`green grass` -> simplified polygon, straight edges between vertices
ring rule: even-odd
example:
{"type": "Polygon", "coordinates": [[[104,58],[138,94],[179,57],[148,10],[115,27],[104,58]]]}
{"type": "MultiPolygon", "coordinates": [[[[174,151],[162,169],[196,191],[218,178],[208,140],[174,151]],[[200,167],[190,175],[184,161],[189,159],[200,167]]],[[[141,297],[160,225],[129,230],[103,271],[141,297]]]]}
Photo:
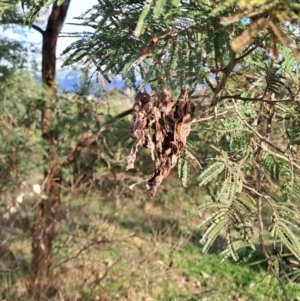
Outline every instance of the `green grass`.
{"type": "MultiPolygon", "coordinates": [[[[276,280],[267,274],[266,267],[244,263],[238,263],[227,260],[223,265],[217,254],[225,244],[222,236],[214,245],[210,254],[203,254],[199,240],[202,234],[197,227],[200,222],[197,209],[202,202],[206,191],[199,189],[196,178],[198,171],[192,170],[194,174],[188,188],[183,188],[174,170],[168,178],[164,180],[156,198],[150,199],[142,184],[136,186],[132,192],[128,187],[142,178],[146,179],[152,168],[152,162],[147,159],[138,159],[136,171],[124,173],[124,162],[112,160],[111,169],[101,161],[107,160],[98,144],[89,154],[88,150],[83,160],[91,159],[91,153],[98,151],[100,157],[91,161],[89,166],[82,165],[89,171],[85,183],[81,182],[71,189],[64,189],[56,226],[56,235],[53,245],[54,262],[53,277],[48,283],[59,293],[46,300],[81,301],[91,300],[112,301],[220,301],[226,300],[247,301],[279,301],[284,300],[282,292],[276,280]],[[97,180],[92,186],[91,171],[97,180]],[[99,169],[93,169],[100,160],[99,169]]],[[[0,291],[2,298],[8,301],[27,300],[26,287],[31,258],[30,223],[33,219],[32,208],[37,208],[34,203],[27,205],[28,215],[21,220],[16,212],[7,222],[1,238],[8,251],[1,255],[0,262],[4,272],[0,272],[0,291]],[[11,269],[11,263],[17,264],[17,268],[11,269]],[[8,257],[10,251],[14,256],[8,257]],[[11,270],[11,275],[6,272],[11,270]]],[[[300,300],[300,286],[296,283],[288,283],[283,280],[291,300],[300,300]]],[[[112,113],[117,113],[117,99],[111,107],[112,113]]],[[[122,150],[121,158],[126,158],[128,150],[122,150]]],[[[117,153],[118,149],[114,147],[113,154],[117,153]]],[[[138,153],[145,154],[146,150],[138,153]]]]}
{"type": "MultiPolygon", "coordinates": [[[[213,253],[203,255],[199,241],[201,234],[197,228],[199,221],[197,207],[202,201],[203,192],[195,185],[187,189],[180,186],[180,180],[172,176],[164,182],[158,197],[152,200],[148,198],[143,187],[137,186],[133,192],[125,188],[119,196],[120,200],[116,204],[116,196],[121,186],[128,187],[132,180],[128,178],[110,182],[109,187],[80,192],[65,193],[58,217],[55,240],[53,244],[55,259],[51,286],[59,293],[61,300],[94,300],[99,297],[107,301],[201,301],[235,300],[240,301],[279,301],[284,300],[282,292],[276,280],[267,274],[266,267],[244,263],[238,263],[227,260],[223,265],[217,254],[222,250],[222,238],[213,248],[213,253]]],[[[10,278],[6,271],[0,275],[1,284],[0,288],[2,296],[8,300],[26,300],[26,282],[30,260],[30,237],[26,228],[22,229],[21,224],[18,229],[14,228],[17,234],[10,237],[8,248],[14,255],[11,260],[20,264],[12,273],[10,278]]],[[[291,300],[300,300],[300,286],[296,283],[289,283],[283,280],[291,300]]],[[[6,269],[11,267],[7,255],[2,255],[2,268],[6,269]]],[[[58,300],[58,295],[48,297],[48,300],[58,300]]],[[[255,255],[252,261],[257,261],[261,259],[255,255]]],[[[15,220],[11,220],[12,228],[15,220]]]]}
{"type": "MultiPolygon", "coordinates": [[[[199,282],[200,291],[198,296],[191,296],[190,301],[195,300],[284,300],[282,292],[277,281],[267,274],[267,271],[258,267],[252,267],[246,263],[240,264],[227,260],[224,264],[220,264],[220,259],[214,254],[201,254],[200,247],[188,245],[177,254],[178,257],[185,257],[186,260],[182,261],[182,267],[187,270],[187,276],[199,282]]],[[[285,283],[289,295],[292,300],[296,300],[295,298],[300,296],[300,289],[299,285],[285,283]]]]}
{"type": "MultiPolygon", "coordinates": [[[[91,301],[96,296],[107,296],[108,300],[145,300],[178,301],[259,300],[283,300],[282,292],[277,282],[267,272],[265,268],[247,263],[237,263],[227,259],[223,265],[217,254],[203,254],[198,239],[201,235],[197,229],[198,220],[195,201],[189,202],[184,196],[183,189],[176,183],[176,179],[170,178],[171,184],[175,189],[168,194],[153,200],[147,200],[142,203],[140,199],[123,195],[120,208],[115,206],[113,198],[96,193],[82,199],[73,199],[67,223],[61,221],[58,230],[59,234],[56,241],[56,247],[61,250],[57,255],[56,261],[62,262],[70,258],[72,259],[56,269],[59,275],[64,266],[68,266],[68,272],[58,278],[60,286],[66,295],[74,295],[76,291],[84,299],[89,297],[91,301]],[[71,234],[76,235],[69,245],[65,247],[66,242],[71,234]],[[82,248],[82,253],[78,254],[82,248]],[[99,241],[93,244],[95,240],[99,241]],[[84,249],[90,243],[89,247],[84,249]]],[[[289,295],[292,301],[300,296],[300,287],[295,283],[285,283],[289,295]]],[[[135,193],[141,193],[138,187],[135,193]]]]}

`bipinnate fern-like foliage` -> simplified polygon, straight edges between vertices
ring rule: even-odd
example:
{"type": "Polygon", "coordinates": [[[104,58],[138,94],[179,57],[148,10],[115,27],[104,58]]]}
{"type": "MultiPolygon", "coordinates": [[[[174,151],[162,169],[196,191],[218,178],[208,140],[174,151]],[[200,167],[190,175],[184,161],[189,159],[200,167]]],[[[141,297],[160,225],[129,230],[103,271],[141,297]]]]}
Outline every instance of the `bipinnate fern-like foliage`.
{"type": "Polygon", "coordinates": [[[204,245],[203,252],[207,252],[214,242],[222,230],[225,230],[228,244],[228,249],[222,253],[223,260],[231,255],[237,261],[239,257],[236,250],[248,246],[255,248],[252,239],[253,229],[251,225],[255,217],[256,205],[252,197],[242,192],[243,186],[243,178],[241,168],[239,164],[231,161],[223,152],[223,155],[218,157],[200,176],[200,186],[206,185],[211,181],[219,178],[221,184],[216,195],[211,198],[209,202],[203,205],[198,209],[218,209],[214,213],[200,223],[199,228],[207,227],[200,242],[204,245]],[[231,232],[238,232],[243,240],[236,240],[231,232]]]}
{"type": "MultiPolygon", "coordinates": [[[[224,160],[217,160],[200,175],[200,184],[205,185],[209,182],[214,180],[220,183],[218,191],[214,196],[210,197],[208,202],[199,207],[199,210],[210,209],[214,212],[200,223],[199,228],[205,228],[204,233],[200,241],[203,245],[203,252],[207,252],[222,231],[226,234],[227,246],[220,256],[223,260],[231,256],[236,261],[240,259],[237,251],[242,250],[248,247],[255,250],[258,244],[258,237],[255,237],[254,232],[255,228],[258,227],[257,222],[258,218],[257,201],[250,195],[249,191],[243,192],[244,183],[239,163],[234,163],[234,168],[224,160]]],[[[287,247],[296,258],[300,259],[300,253],[299,226],[300,216],[296,205],[289,201],[272,205],[273,212],[271,217],[269,229],[270,236],[276,241],[281,243],[287,247]]],[[[283,190],[292,190],[283,186],[283,190]]]]}
{"type": "Polygon", "coordinates": [[[186,188],[189,180],[190,174],[190,162],[188,157],[185,153],[178,161],[178,176],[182,181],[182,185],[186,188]]]}
{"type": "MultiPolygon", "coordinates": [[[[205,167],[201,172],[199,182],[200,187],[209,186],[209,193],[198,210],[209,210],[211,214],[198,225],[204,231],[201,241],[204,253],[210,249],[220,234],[226,238],[227,245],[220,255],[223,260],[230,257],[240,261],[240,251],[246,248],[262,250],[269,264],[269,272],[279,280],[282,251],[286,247],[295,258],[300,259],[299,223],[300,131],[300,101],[299,14],[300,8],[298,0],[285,1],[227,0],[222,1],[202,0],[189,1],[169,0],[99,0],[97,4],[77,18],[78,24],[92,28],[90,32],[78,32],[65,35],[80,38],[62,52],[69,55],[63,65],[80,63],[102,75],[109,81],[112,75],[121,74],[138,93],[134,107],[134,122],[131,128],[132,148],[127,160],[127,168],[133,168],[138,148],[142,146],[151,149],[154,160],[153,176],[146,182],[152,196],[156,194],[158,187],[178,162],[178,174],[182,181],[183,186],[187,187],[190,176],[190,163],[198,156],[205,167]],[[203,145],[190,152],[188,147],[192,147],[193,135],[189,135],[193,127],[197,130],[199,139],[203,145]],[[145,84],[150,84],[154,93],[141,92],[145,84]],[[177,100],[164,91],[181,92],[177,100]],[[272,255],[273,249],[280,250],[276,255],[272,255]]],[[[56,112],[57,121],[63,121],[64,129],[60,139],[73,135],[73,129],[82,125],[61,107],[56,112]]],[[[26,21],[32,23],[42,6],[52,4],[59,5],[68,0],[25,0],[20,2],[31,10],[26,21]]],[[[4,152],[10,152],[6,141],[24,141],[24,134],[11,129],[12,115],[5,112],[6,124],[4,128],[4,152]]],[[[84,127],[89,132],[101,133],[84,120],[84,127]]],[[[82,116],[80,106],[69,106],[67,111],[77,110],[82,116]]],[[[15,114],[21,113],[23,104],[16,99],[19,109],[15,114]]],[[[123,129],[130,135],[128,124],[122,124],[123,129]]],[[[97,107],[91,116],[97,120],[97,107]]],[[[2,166],[13,166],[8,162],[3,162],[2,166]]],[[[119,132],[110,128],[111,134],[119,132]]],[[[24,142],[24,152],[29,150],[24,142]]],[[[5,11],[12,6],[5,4],[5,11]]],[[[64,155],[65,147],[59,151],[64,155]]],[[[0,15],[4,16],[2,5],[0,15]]]]}
{"type": "Polygon", "coordinates": [[[269,229],[272,236],[276,239],[280,239],[280,241],[288,247],[288,248],[297,259],[300,260],[300,240],[299,233],[300,227],[299,222],[300,218],[300,214],[295,205],[294,204],[278,203],[274,210],[271,219],[271,223],[269,229]],[[294,234],[298,232],[298,236],[294,234]]]}
{"type": "Polygon", "coordinates": [[[190,87],[195,83],[205,83],[204,69],[205,65],[212,65],[216,59],[223,65],[229,60],[230,29],[220,26],[215,17],[211,15],[213,7],[199,1],[188,3],[173,1],[113,1],[103,0],[78,18],[78,24],[92,28],[94,32],[74,33],[68,35],[77,37],[81,35],[81,39],[73,43],[65,49],[64,54],[70,55],[64,63],[66,65],[82,61],[89,66],[95,66],[97,72],[99,72],[109,80],[108,75],[112,72],[116,74],[120,73],[134,83],[137,72],[141,75],[143,81],[139,84],[140,88],[151,80],[152,85],[166,83],[171,84],[173,89],[182,86],[190,87]],[[211,52],[211,56],[206,55],[211,52]]]}
{"type": "MultiPolygon", "coordinates": [[[[207,165],[200,173],[200,186],[210,186],[211,194],[199,209],[211,210],[211,215],[200,223],[200,227],[205,229],[201,242],[204,246],[203,251],[208,251],[220,233],[226,237],[227,247],[220,255],[224,259],[231,257],[237,261],[243,248],[261,249],[269,262],[273,258],[269,246],[265,247],[266,237],[274,240],[275,247],[286,246],[294,256],[299,257],[299,220],[290,208],[298,209],[297,200],[299,193],[298,181],[300,172],[299,141],[300,112],[299,107],[300,75],[299,46],[299,23],[299,4],[295,1],[238,1],[191,1],[166,0],[150,1],[131,1],[103,0],[78,18],[80,25],[92,27],[93,32],[73,35],[82,38],[69,46],[63,53],[69,55],[65,65],[82,61],[88,67],[93,67],[109,80],[109,74],[122,74],[124,79],[129,79],[133,87],[139,91],[148,83],[154,91],[153,95],[165,89],[175,91],[183,86],[195,92],[191,95],[197,109],[190,125],[198,130],[199,138],[205,146],[196,155],[207,165]]],[[[193,143],[188,142],[180,153],[177,173],[186,187],[190,176],[190,159],[188,147],[193,147],[193,143]]],[[[152,134],[152,114],[143,125],[143,129],[152,134]]],[[[164,124],[175,122],[171,113],[164,124]]],[[[278,266],[275,259],[272,270],[276,272],[278,266]]],[[[137,154],[135,148],[131,154],[137,154]]],[[[157,108],[161,114],[163,110],[157,108]]],[[[189,139],[193,140],[192,133],[189,139]]]]}
{"type": "MultiPolygon", "coordinates": [[[[300,166],[298,165],[297,138],[299,134],[299,115],[298,104],[293,101],[297,96],[300,81],[295,76],[299,71],[299,63],[284,46],[281,46],[283,56],[280,60],[263,62],[254,57],[247,58],[250,67],[248,71],[255,70],[261,75],[253,92],[245,91],[238,97],[232,98],[232,102],[223,102],[220,116],[224,111],[229,113],[214,122],[215,142],[212,151],[216,151],[216,155],[207,162],[207,166],[201,173],[199,178],[200,186],[210,185],[215,188],[213,194],[206,197],[204,204],[200,206],[198,210],[208,210],[212,213],[198,225],[204,232],[200,241],[203,245],[203,252],[207,252],[220,235],[226,236],[227,246],[219,255],[224,260],[230,257],[234,260],[240,260],[240,251],[258,249],[265,241],[266,237],[274,241],[274,246],[280,250],[286,247],[298,260],[300,255],[299,227],[300,223],[299,208],[297,204],[299,193],[298,183],[300,166]],[[289,102],[276,106],[276,99],[286,98],[289,102]],[[270,221],[266,223],[266,216],[262,217],[263,213],[270,216],[270,221]],[[293,60],[294,66],[286,61],[293,60]],[[287,90],[287,82],[290,86],[287,90]]],[[[272,260],[273,254],[266,254],[273,275],[281,273],[281,253],[276,255],[276,261],[272,260]]]]}

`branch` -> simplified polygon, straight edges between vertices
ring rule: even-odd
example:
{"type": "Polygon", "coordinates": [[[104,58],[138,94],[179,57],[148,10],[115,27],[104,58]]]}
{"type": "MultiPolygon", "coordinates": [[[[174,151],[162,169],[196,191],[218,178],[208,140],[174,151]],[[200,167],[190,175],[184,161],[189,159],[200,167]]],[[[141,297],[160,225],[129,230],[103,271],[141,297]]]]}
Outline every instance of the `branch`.
{"type": "Polygon", "coordinates": [[[240,94],[238,95],[228,95],[222,96],[221,95],[220,100],[227,99],[237,99],[245,101],[258,101],[269,102],[271,101],[265,100],[261,97],[257,98],[245,97],[241,97],[240,94]]]}
{"type": "Polygon", "coordinates": [[[262,97],[257,98],[245,97],[240,96],[240,94],[236,95],[225,95],[220,97],[220,100],[227,99],[236,99],[244,101],[262,102],[268,103],[270,104],[274,103],[287,102],[299,102],[298,98],[292,99],[294,98],[286,98],[274,100],[270,99],[265,99],[262,97]]]}
{"type": "Polygon", "coordinates": [[[84,148],[89,146],[98,140],[99,136],[103,133],[102,132],[108,128],[108,126],[115,122],[116,120],[124,117],[132,113],[132,109],[129,109],[117,115],[112,119],[105,122],[95,134],[89,137],[85,137],[80,140],[77,144],[75,148],[68,156],[66,160],[63,164],[63,167],[67,167],[77,159],[81,153],[84,148]]]}
{"type": "Polygon", "coordinates": [[[215,89],[213,89],[214,95],[211,105],[211,106],[215,106],[219,101],[220,99],[220,95],[219,95],[222,89],[224,89],[227,81],[233,69],[237,63],[238,61],[238,59],[236,59],[236,53],[232,51],[231,53],[230,60],[226,67],[223,69],[224,73],[220,81],[215,89]]]}
{"type": "MultiPolygon", "coordinates": [[[[23,26],[28,26],[25,23],[24,19],[20,18],[18,19],[10,20],[9,23],[10,24],[18,25],[23,26]]],[[[43,37],[44,33],[44,30],[37,25],[33,24],[30,26],[29,27],[30,30],[31,28],[37,31],[42,34],[43,37]]]]}
{"type": "Polygon", "coordinates": [[[263,197],[268,203],[273,210],[273,205],[270,201],[271,197],[267,195],[262,194],[255,190],[255,189],[248,186],[244,184],[243,183],[243,187],[247,189],[260,197],[263,197]]]}
{"type": "Polygon", "coordinates": [[[258,131],[253,128],[243,117],[237,108],[235,101],[232,99],[233,104],[236,112],[240,118],[247,127],[249,129],[264,142],[269,145],[273,148],[279,152],[283,154],[283,155],[277,153],[272,151],[265,147],[262,147],[262,145],[260,145],[264,151],[268,152],[268,153],[281,159],[285,161],[290,163],[293,166],[300,170],[300,165],[294,162],[292,158],[289,158],[284,155],[285,153],[285,151],[284,151],[272,143],[270,142],[260,134],[259,135],[258,131]]]}
{"type": "MultiPolygon", "coordinates": [[[[263,234],[263,230],[264,226],[262,218],[262,202],[261,197],[259,197],[257,207],[258,205],[258,211],[259,231],[259,237],[260,243],[263,253],[268,261],[269,261],[270,257],[264,244],[263,234]]],[[[279,284],[284,295],[286,301],[290,301],[290,299],[287,293],[286,289],[283,284],[282,280],[280,278],[277,274],[273,267],[269,264],[269,268],[273,275],[275,277],[279,284]]]]}
{"type": "Polygon", "coordinates": [[[224,115],[228,113],[228,111],[223,111],[225,112],[220,113],[215,116],[203,117],[196,118],[192,120],[192,124],[200,122],[209,120],[220,116],[224,115]]]}
{"type": "Polygon", "coordinates": [[[46,32],[38,26],[34,24],[33,25],[32,23],[31,28],[36,30],[37,31],[43,35],[41,36],[44,36],[44,32],[46,32]]]}
{"type": "Polygon", "coordinates": [[[281,149],[275,145],[270,142],[265,138],[245,120],[239,111],[233,98],[232,100],[233,104],[236,112],[245,125],[254,133],[264,142],[268,144],[279,152],[284,154],[285,152],[281,149]]]}
{"type": "Polygon", "coordinates": [[[260,42],[259,42],[254,46],[247,51],[239,57],[237,59],[238,61],[243,59],[243,58],[247,56],[252,52],[257,49],[266,38],[268,36],[268,32],[267,34],[265,34],[263,38],[262,38],[260,42]]]}
{"type": "Polygon", "coordinates": [[[261,41],[251,48],[238,58],[236,56],[236,52],[232,51],[230,56],[230,60],[226,67],[222,70],[224,72],[220,82],[218,83],[216,88],[213,88],[207,80],[208,84],[214,92],[214,96],[212,101],[211,106],[215,106],[219,101],[221,99],[220,94],[223,88],[224,89],[230,75],[233,69],[237,63],[256,49],[258,48],[261,43],[267,37],[267,33],[262,39],[261,41]]]}
{"type": "MultiPolygon", "coordinates": [[[[271,104],[269,107],[269,115],[267,119],[267,127],[266,131],[267,139],[270,139],[271,132],[272,126],[272,122],[275,115],[275,104],[271,104]]],[[[273,96],[274,98],[274,94],[273,92],[273,96]]]]}
{"type": "Polygon", "coordinates": [[[206,82],[212,91],[214,92],[216,89],[204,73],[204,77],[206,82]]]}
{"type": "MultiPolygon", "coordinates": [[[[257,209],[258,225],[259,235],[259,240],[262,251],[265,257],[268,262],[269,273],[271,272],[278,282],[283,292],[286,301],[290,301],[286,290],[280,278],[269,261],[270,260],[270,256],[265,245],[263,236],[264,224],[262,214],[262,197],[266,199],[271,207],[273,208],[273,206],[269,202],[269,198],[259,193],[262,183],[262,177],[260,176],[259,169],[255,169],[256,175],[258,179],[258,181],[256,184],[256,188],[255,190],[249,189],[255,192],[258,196],[257,209]]],[[[245,187],[248,189],[251,187],[245,187]]]]}
{"type": "Polygon", "coordinates": [[[285,156],[274,152],[266,148],[263,148],[263,150],[267,152],[271,155],[278,157],[278,158],[283,160],[289,163],[294,167],[295,167],[300,170],[300,165],[296,164],[293,159],[289,159],[289,158],[285,156]]]}
{"type": "Polygon", "coordinates": [[[172,37],[176,35],[177,35],[178,31],[176,29],[168,28],[166,33],[158,37],[153,37],[149,43],[138,58],[127,68],[125,74],[123,75],[123,79],[125,79],[130,71],[134,69],[138,66],[147,58],[152,56],[153,52],[154,49],[159,46],[159,42],[162,40],[171,36],[172,37]]]}

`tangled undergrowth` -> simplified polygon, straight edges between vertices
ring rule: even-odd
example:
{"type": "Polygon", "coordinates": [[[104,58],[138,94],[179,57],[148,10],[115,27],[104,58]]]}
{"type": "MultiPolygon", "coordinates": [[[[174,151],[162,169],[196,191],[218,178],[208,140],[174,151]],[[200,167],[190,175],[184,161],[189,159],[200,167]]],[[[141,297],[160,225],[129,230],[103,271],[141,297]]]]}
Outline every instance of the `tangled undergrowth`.
{"type": "Polygon", "coordinates": [[[153,173],[151,178],[147,181],[146,188],[150,191],[151,197],[155,196],[160,185],[163,179],[169,175],[171,169],[174,168],[179,158],[181,157],[189,135],[195,107],[191,99],[193,91],[182,87],[181,92],[176,100],[172,100],[171,96],[169,91],[165,90],[151,96],[146,91],[137,93],[133,107],[134,117],[134,123],[131,130],[131,138],[136,142],[127,159],[127,170],[134,168],[134,164],[139,146],[151,149],[151,157],[154,162],[153,173]]]}

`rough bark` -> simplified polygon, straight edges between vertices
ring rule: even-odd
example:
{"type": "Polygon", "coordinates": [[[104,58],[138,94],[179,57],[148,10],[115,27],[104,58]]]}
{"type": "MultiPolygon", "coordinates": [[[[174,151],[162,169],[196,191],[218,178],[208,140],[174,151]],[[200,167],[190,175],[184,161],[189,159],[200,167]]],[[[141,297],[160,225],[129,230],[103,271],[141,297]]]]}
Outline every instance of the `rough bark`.
{"type": "Polygon", "coordinates": [[[45,159],[46,166],[44,183],[47,196],[47,199],[41,199],[39,205],[37,217],[31,229],[32,239],[32,252],[31,271],[29,285],[29,289],[32,295],[35,300],[42,300],[42,295],[46,292],[49,285],[50,273],[50,269],[52,262],[52,243],[54,236],[54,231],[56,215],[60,202],[60,190],[62,177],[61,174],[61,165],[56,156],[57,135],[53,130],[53,104],[55,104],[56,94],[57,93],[55,85],[56,77],[56,48],[58,37],[64,22],[70,2],[70,0],[66,0],[61,6],[54,4],[45,29],[42,33],[43,38],[42,53],[42,77],[43,83],[49,92],[49,99],[45,101],[42,113],[42,133],[43,137],[48,143],[48,155],[45,159]]]}

